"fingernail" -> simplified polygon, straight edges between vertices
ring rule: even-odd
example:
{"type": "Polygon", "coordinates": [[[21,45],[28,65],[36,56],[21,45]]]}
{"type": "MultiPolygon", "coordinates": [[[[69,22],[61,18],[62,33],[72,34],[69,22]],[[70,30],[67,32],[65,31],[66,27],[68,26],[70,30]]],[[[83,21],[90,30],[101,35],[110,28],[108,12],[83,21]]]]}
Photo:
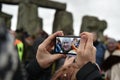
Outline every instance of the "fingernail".
{"type": "Polygon", "coordinates": [[[59,35],[63,35],[63,31],[59,31],[58,34],[59,35]]]}

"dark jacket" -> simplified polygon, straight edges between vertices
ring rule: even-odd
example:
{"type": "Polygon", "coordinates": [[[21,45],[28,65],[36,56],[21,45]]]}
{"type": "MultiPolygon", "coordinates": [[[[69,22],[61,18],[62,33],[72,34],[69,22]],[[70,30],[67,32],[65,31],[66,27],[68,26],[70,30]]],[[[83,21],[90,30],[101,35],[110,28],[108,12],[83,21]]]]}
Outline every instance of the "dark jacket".
{"type": "Polygon", "coordinates": [[[78,71],[76,76],[77,80],[103,80],[101,75],[100,72],[100,71],[96,64],[94,64],[90,62],[85,65],[78,71]]]}
{"type": "Polygon", "coordinates": [[[96,41],[93,43],[97,51],[96,52],[96,63],[101,67],[102,64],[104,60],[104,54],[106,50],[106,46],[101,42],[100,41],[96,41]]]}
{"type": "Polygon", "coordinates": [[[28,75],[28,79],[26,80],[50,80],[51,74],[51,67],[50,67],[46,69],[41,68],[37,62],[37,60],[35,59],[29,63],[26,67],[27,75],[28,75]]]}

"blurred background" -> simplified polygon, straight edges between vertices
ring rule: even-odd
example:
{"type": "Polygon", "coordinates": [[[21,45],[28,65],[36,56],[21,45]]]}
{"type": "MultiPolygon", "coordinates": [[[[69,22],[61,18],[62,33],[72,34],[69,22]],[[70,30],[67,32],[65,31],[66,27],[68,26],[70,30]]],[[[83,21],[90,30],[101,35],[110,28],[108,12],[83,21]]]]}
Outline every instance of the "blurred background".
{"type": "MultiPolygon", "coordinates": [[[[73,20],[74,20],[73,24],[74,34],[77,35],[79,34],[80,28],[82,21],[82,17],[85,15],[95,16],[97,17],[101,20],[106,20],[108,24],[108,26],[106,30],[105,28],[104,35],[110,36],[108,37],[112,37],[118,40],[120,39],[120,35],[119,37],[120,31],[119,32],[120,28],[120,26],[119,28],[120,22],[120,7],[119,5],[120,1],[118,0],[74,0],[76,1],[72,0],[52,0],[55,1],[63,3],[66,3],[67,7],[66,9],[73,14],[73,20]]],[[[54,19],[55,9],[51,9],[39,7],[38,10],[38,14],[43,20],[43,29],[49,34],[53,33],[52,32],[53,21],[54,19]]],[[[12,15],[13,15],[12,22],[12,24],[11,25],[13,30],[17,29],[16,28],[17,22],[18,10],[18,6],[16,5],[12,5],[4,4],[2,10],[3,12],[8,13],[12,15]]]]}

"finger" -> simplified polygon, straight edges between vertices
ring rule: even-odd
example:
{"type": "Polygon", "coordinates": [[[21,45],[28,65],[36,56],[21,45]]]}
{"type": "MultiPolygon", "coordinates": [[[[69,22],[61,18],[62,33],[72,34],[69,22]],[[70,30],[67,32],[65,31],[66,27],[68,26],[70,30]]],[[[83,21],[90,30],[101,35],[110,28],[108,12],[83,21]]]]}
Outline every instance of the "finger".
{"type": "Polygon", "coordinates": [[[55,73],[51,80],[56,80],[63,74],[62,70],[61,72],[55,73]]]}
{"type": "Polygon", "coordinates": [[[92,48],[93,44],[93,36],[90,32],[89,34],[87,34],[88,39],[86,44],[86,48],[92,48]]]}
{"type": "Polygon", "coordinates": [[[78,54],[81,53],[83,53],[85,47],[86,41],[85,35],[82,35],[81,38],[79,46],[77,50],[78,54]]]}
{"type": "Polygon", "coordinates": [[[66,61],[69,62],[73,62],[75,58],[76,57],[71,57],[67,56],[65,60],[66,63],[66,61]]]}
{"type": "Polygon", "coordinates": [[[93,58],[91,58],[93,63],[97,62],[96,61],[96,49],[93,45],[92,57],[93,58]]]}
{"type": "Polygon", "coordinates": [[[83,32],[79,35],[88,35],[92,33],[89,32],[83,32]]]}
{"type": "Polygon", "coordinates": [[[68,55],[65,60],[66,62],[69,58],[69,57],[68,55]]]}
{"type": "Polygon", "coordinates": [[[52,55],[51,56],[51,61],[53,62],[61,58],[67,57],[63,54],[54,54],[52,55]]]}
{"type": "Polygon", "coordinates": [[[88,32],[84,32],[80,34],[82,35],[86,35],[88,39],[92,40],[93,43],[93,34],[88,32]]]}
{"type": "Polygon", "coordinates": [[[57,32],[49,36],[43,43],[44,44],[40,44],[44,47],[48,47],[47,46],[51,45],[51,44],[54,40],[56,36],[63,36],[63,32],[61,31],[57,31],[57,32]]]}
{"type": "Polygon", "coordinates": [[[69,60],[71,62],[73,62],[75,58],[76,57],[70,57],[69,60]]]}
{"type": "Polygon", "coordinates": [[[92,47],[93,43],[93,34],[88,32],[84,32],[80,34],[82,35],[86,35],[87,37],[87,41],[86,45],[88,46],[85,47],[90,47],[87,45],[91,45],[92,47]]]}
{"type": "Polygon", "coordinates": [[[90,33],[84,33],[86,34],[88,39],[87,40],[85,48],[85,53],[89,53],[87,52],[92,51],[88,54],[87,55],[89,58],[88,59],[93,62],[95,62],[95,58],[94,54],[95,56],[94,52],[93,39],[93,35],[90,33]]]}

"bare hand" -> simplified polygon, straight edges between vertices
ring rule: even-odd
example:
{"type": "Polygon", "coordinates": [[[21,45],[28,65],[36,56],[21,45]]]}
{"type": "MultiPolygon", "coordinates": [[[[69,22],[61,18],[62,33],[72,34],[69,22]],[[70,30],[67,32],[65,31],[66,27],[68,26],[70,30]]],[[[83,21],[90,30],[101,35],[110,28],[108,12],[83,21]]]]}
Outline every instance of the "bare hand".
{"type": "Polygon", "coordinates": [[[81,37],[80,44],[77,50],[77,55],[76,62],[79,67],[81,67],[86,64],[86,63],[90,61],[94,63],[95,61],[96,49],[93,45],[93,35],[92,34],[87,32],[83,32],[82,34],[81,32],[81,37]]]}
{"type": "Polygon", "coordinates": [[[76,57],[70,57],[69,59],[69,55],[68,58],[67,56],[63,65],[63,67],[67,67],[71,65],[73,62],[75,58],[76,57]]]}
{"type": "Polygon", "coordinates": [[[51,51],[53,47],[55,42],[54,41],[55,37],[58,36],[63,36],[63,32],[61,31],[59,31],[51,35],[40,45],[39,46],[38,48],[36,57],[37,61],[42,68],[47,68],[56,60],[61,58],[65,56],[66,55],[60,54],[51,54],[50,51],[51,51]]]}

